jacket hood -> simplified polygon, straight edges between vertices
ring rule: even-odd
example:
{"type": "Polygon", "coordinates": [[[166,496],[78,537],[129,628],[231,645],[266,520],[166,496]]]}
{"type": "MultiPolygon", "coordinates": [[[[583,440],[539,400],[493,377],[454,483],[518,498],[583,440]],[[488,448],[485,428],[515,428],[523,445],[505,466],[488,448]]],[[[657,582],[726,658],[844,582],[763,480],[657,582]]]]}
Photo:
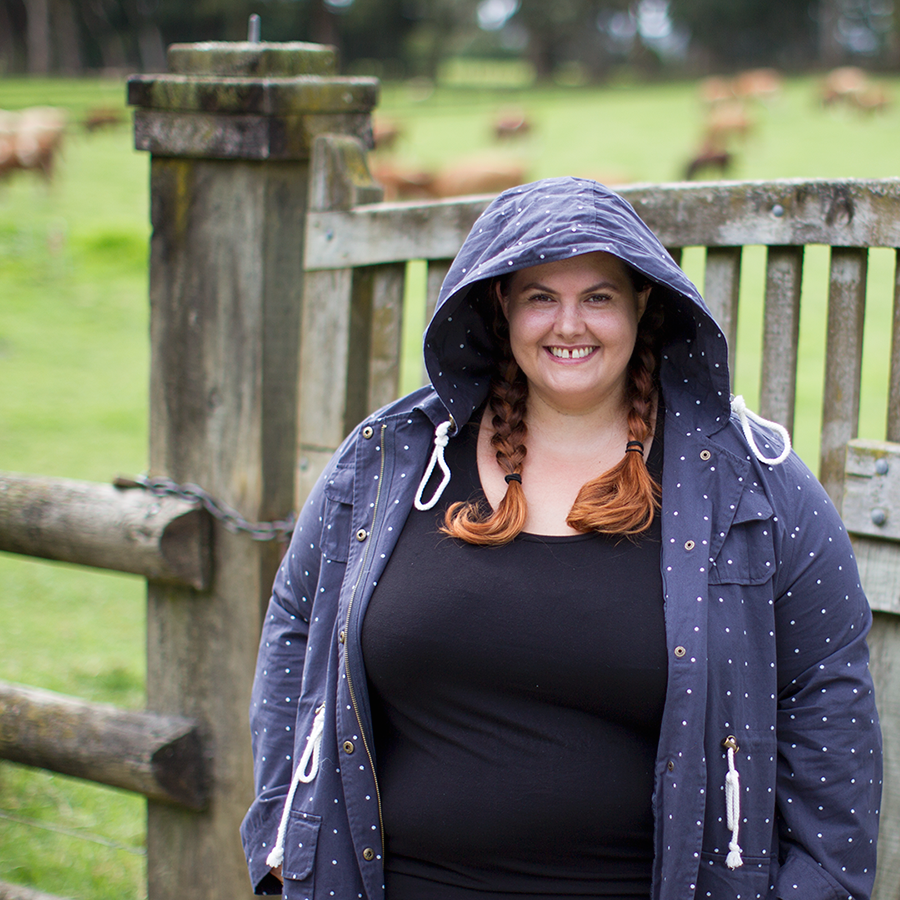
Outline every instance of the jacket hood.
{"type": "Polygon", "coordinates": [[[487,396],[495,355],[491,305],[487,299],[489,279],[532,266],[600,250],[617,256],[654,282],[654,295],[662,292],[666,315],[666,331],[661,362],[661,377],[664,387],[673,378],[685,387],[690,398],[682,398],[682,406],[697,406],[722,428],[729,418],[729,374],[725,339],[698,291],[627,201],[606,187],[588,179],[565,177],[547,179],[507,190],[494,199],[474,225],[443,282],[436,309],[425,335],[425,362],[434,390],[458,426],[464,424],[487,396]]]}

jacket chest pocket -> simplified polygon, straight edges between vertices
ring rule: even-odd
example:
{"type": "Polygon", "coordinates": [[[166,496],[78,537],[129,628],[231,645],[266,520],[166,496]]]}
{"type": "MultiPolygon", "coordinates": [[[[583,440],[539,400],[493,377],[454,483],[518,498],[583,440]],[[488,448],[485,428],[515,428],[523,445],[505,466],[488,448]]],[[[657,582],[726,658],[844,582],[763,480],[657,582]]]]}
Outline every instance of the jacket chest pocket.
{"type": "Polygon", "coordinates": [[[775,574],[776,564],[773,531],[773,509],[763,494],[746,490],[741,496],[730,525],[725,529],[721,529],[711,545],[712,550],[709,577],[710,584],[738,583],[751,585],[764,583],[775,574]]]}
{"type": "Polygon", "coordinates": [[[323,557],[332,562],[346,563],[349,559],[350,533],[352,518],[352,505],[354,474],[352,469],[337,467],[324,486],[325,503],[323,516],[321,546],[323,557]]]}

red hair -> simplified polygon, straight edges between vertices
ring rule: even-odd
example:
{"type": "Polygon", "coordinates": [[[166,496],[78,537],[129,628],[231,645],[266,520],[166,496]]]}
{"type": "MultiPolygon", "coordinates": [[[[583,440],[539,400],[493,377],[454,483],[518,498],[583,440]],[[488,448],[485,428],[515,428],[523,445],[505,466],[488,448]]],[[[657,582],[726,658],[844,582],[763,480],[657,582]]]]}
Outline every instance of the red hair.
{"type": "MultiPolygon", "coordinates": [[[[603,474],[583,485],[567,517],[567,524],[577,531],[636,536],[649,528],[660,505],[661,487],[651,476],[641,453],[625,452],[622,460],[603,474]]],[[[505,319],[499,312],[495,319],[495,332],[501,344],[499,370],[492,381],[488,402],[493,413],[491,445],[496,449],[497,463],[505,474],[520,474],[526,453],[528,383],[512,356],[505,319]]],[[[626,399],[628,403],[628,439],[645,443],[653,436],[652,416],[658,357],[657,345],[662,325],[662,306],[653,302],[652,292],[639,324],[635,346],[626,371],[626,399]]],[[[454,503],[448,508],[441,531],[472,544],[494,546],[508,543],[522,531],[527,515],[527,504],[521,483],[511,479],[500,505],[488,515],[477,501],[454,503]]],[[[647,286],[638,273],[634,273],[635,290],[647,286]]],[[[492,283],[489,294],[496,294],[492,283]]]]}

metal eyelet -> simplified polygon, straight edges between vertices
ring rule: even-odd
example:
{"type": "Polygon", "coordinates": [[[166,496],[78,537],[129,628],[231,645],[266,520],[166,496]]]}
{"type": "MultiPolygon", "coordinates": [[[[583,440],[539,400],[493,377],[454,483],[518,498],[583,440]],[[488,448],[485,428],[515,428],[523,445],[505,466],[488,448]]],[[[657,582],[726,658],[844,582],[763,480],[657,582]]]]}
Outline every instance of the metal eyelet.
{"type": "Polygon", "coordinates": [[[362,430],[362,435],[366,440],[371,439],[374,435],[374,429],[370,426],[365,426],[362,430]]]}
{"type": "Polygon", "coordinates": [[[700,452],[700,459],[704,461],[708,461],[711,457],[711,452],[705,449],[700,452]]]}

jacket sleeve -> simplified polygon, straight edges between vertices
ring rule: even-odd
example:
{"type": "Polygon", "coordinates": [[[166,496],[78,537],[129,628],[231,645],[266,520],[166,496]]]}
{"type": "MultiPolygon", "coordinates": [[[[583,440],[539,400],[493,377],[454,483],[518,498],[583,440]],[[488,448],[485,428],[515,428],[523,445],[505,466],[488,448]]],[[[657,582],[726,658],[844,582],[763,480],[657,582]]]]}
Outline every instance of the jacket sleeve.
{"type": "Polygon", "coordinates": [[[251,880],[256,894],[281,894],[281,884],[271,873],[265,858],[274,846],[292,775],[294,736],[302,685],[312,603],[316,593],[322,557],[321,548],[326,501],[323,489],[330,475],[328,470],[317,483],[299,514],[291,542],[278,570],[263,624],[250,705],[250,722],[254,767],[255,799],[240,828],[251,880]]]}
{"type": "Polygon", "coordinates": [[[777,763],[776,799],[780,862],[772,896],[784,900],[819,900],[848,898],[864,900],[870,896],[875,873],[876,844],[881,787],[881,741],[865,639],[872,620],[846,530],[824,489],[795,457],[785,465],[785,495],[778,507],[781,561],[775,583],[775,615],[778,664],[777,763]]]}

